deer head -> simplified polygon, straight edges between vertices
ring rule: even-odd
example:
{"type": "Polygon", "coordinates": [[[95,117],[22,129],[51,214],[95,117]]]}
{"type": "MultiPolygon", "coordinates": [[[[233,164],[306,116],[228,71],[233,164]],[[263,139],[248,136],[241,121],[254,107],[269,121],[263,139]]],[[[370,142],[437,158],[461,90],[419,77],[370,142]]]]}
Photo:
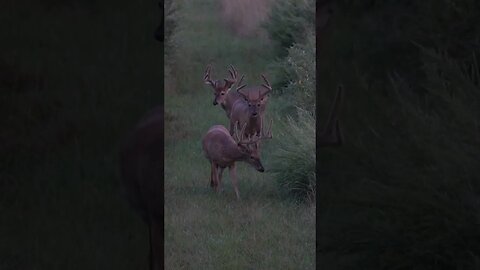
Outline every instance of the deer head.
{"type": "Polygon", "coordinates": [[[259,87],[251,88],[247,90],[237,89],[238,93],[244,98],[249,108],[250,118],[255,118],[264,113],[266,105],[268,98],[267,94],[269,94],[272,90],[272,88],[266,77],[262,73],[261,77],[266,82],[259,87]]]}
{"type": "Polygon", "coordinates": [[[343,144],[343,135],[340,129],[339,123],[338,116],[339,109],[343,93],[343,86],[339,85],[332,107],[330,111],[328,119],[324,129],[320,134],[318,139],[320,146],[339,146],[343,144]]]}
{"type": "MultiPolygon", "coordinates": [[[[232,64],[228,70],[231,78],[224,78],[224,83],[220,80],[211,80],[211,66],[209,65],[205,71],[204,80],[205,84],[209,85],[213,88],[214,92],[214,96],[213,105],[222,104],[220,105],[224,106],[226,101],[226,97],[233,84],[235,83],[237,79],[238,73],[232,64]]],[[[243,75],[242,78],[243,81],[243,75]]]]}
{"type": "Polygon", "coordinates": [[[238,148],[242,155],[242,160],[254,167],[257,171],[264,172],[264,168],[260,160],[260,156],[258,151],[257,144],[260,140],[273,138],[271,130],[273,121],[271,119],[269,127],[266,131],[262,126],[261,133],[257,135],[249,136],[245,138],[245,134],[246,122],[243,126],[240,131],[238,130],[239,122],[235,125],[233,138],[237,144],[238,148]]]}

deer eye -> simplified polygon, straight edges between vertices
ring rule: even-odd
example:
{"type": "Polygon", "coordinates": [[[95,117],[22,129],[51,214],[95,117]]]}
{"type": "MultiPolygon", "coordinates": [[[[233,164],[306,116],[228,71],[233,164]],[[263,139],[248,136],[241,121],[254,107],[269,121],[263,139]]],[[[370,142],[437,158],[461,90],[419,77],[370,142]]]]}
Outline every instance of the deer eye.
{"type": "Polygon", "coordinates": [[[221,95],[224,95],[226,93],[222,92],[221,95]]]}
{"type": "Polygon", "coordinates": [[[250,159],[252,160],[256,159],[252,156],[250,156],[250,159]]]}
{"type": "Polygon", "coordinates": [[[257,107],[260,107],[260,104],[257,104],[257,107]]]}

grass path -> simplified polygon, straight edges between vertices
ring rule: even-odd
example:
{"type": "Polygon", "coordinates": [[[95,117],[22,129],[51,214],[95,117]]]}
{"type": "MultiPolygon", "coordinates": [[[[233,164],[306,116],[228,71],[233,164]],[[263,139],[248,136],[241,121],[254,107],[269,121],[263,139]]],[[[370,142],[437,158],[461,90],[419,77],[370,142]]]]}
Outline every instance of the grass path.
{"type": "MultiPolygon", "coordinates": [[[[214,77],[225,76],[227,70],[220,70],[232,62],[242,73],[246,73],[247,84],[260,83],[259,72],[268,72],[267,65],[272,61],[269,51],[268,41],[254,38],[242,39],[232,36],[221,22],[220,16],[211,16],[219,13],[219,7],[211,1],[185,1],[180,12],[179,31],[173,36],[178,46],[170,78],[167,74],[165,103],[166,117],[165,154],[165,269],[313,269],[315,265],[315,209],[289,202],[279,196],[274,179],[268,172],[277,139],[266,142],[262,154],[263,162],[267,171],[262,174],[243,163],[239,163],[237,171],[241,201],[236,201],[228,172],[224,172],[224,193],[216,194],[209,188],[209,162],[204,158],[201,148],[201,139],[210,126],[217,124],[227,125],[227,119],[222,109],[211,105],[212,93],[201,81],[205,65],[211,62],[214,66],[214,77]],[[175,81],[175,90],[173,84],[168,82],[175,81]]],[[[278,100],[271,98],[268,115],[276,115],[280,105],[278,100]]],[[[274,137],[282,126],[274,123],[274,137]]]]}

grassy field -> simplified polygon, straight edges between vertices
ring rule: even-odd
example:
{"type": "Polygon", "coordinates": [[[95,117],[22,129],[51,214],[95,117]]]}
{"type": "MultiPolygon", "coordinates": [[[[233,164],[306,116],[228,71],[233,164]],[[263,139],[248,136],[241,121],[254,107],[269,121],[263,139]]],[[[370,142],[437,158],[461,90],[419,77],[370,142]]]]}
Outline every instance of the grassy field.
{"type": "Polygon", "coordinates": [[[167,62],[172,64],[167,68],[165,103],[166,120],[165,143],[165,269],[313,269],[315,265],[315,207],[297,204],[285,199],[279,194],[274,177],[270,172],[272,156],[281,138],[274,136],[282,131],[283,108],[282,101],[274,96],[270,100],[267,116],[274,118],[273,139],[264,143],[261,159],[267,172],[259,173],[245,163],[238,163],[237,170],[241,200],[237,201],[226,169],[224,173],[224,193],[216,194],[209,186],[210,164],[202,154],[201,139],[210,126],[217,124],[228,125],[228,119],[220,107],[212,105],[213,91],[202,83],[202,77],[206,65],[210,63],[214,66],[213,77],[226,76],[226,66],[233,63],[242,74],[246,73],[246,81],[249,85],[260,83],[260,72],[269,74],[268,64],[273,61],[268,40],[254,37],[247,38],[236,36],[222,19],[221,6],[235,1],[224,1],[220,4],[214,1],[185,1],[178,12],[178,28],[172,39],[176,46],[175,52],[167,57],[167,62]]]}

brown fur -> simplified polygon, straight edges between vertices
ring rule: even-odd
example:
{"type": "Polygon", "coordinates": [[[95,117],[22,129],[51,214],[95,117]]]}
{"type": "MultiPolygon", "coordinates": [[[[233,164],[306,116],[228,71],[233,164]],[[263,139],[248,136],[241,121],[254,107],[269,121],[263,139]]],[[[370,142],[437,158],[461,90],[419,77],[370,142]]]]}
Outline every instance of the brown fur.
{"type": "Polygon", "coordinates": [[[202,140],[202,147],[206,158],[211,162],[211,169],[210,184],[218,193],[221,183],[221,179],[224,168],[228,167],[230,172],[231,178],[237,198],[240,199],[236,176],[235,161],[244,161],[263,173],[264,169],[258,156],[252,154],[252,148],[247,145],[243,145],[236,142],[225,127],[221,125],[215,125],[210,128],[202,140]]]}

